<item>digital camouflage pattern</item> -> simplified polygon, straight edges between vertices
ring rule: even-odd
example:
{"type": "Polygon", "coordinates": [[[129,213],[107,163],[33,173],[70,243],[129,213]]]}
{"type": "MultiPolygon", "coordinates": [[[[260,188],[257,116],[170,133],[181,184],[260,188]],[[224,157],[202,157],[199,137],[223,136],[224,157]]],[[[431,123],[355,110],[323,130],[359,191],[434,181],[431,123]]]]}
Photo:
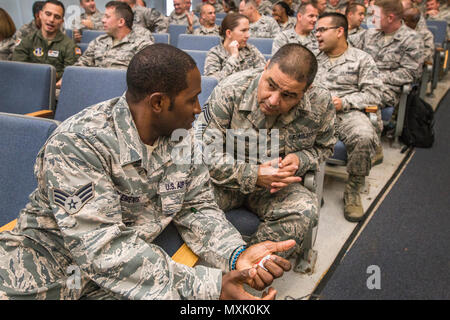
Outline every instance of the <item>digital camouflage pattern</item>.
{"type": "Polygon", "coordinates": [[[301,250],[303,238],[307,231],[317,223],[317,196],[309,191],[301,184],[292,184],[274,194],[263,188],[256,186],[258,166],[278,155],[282,157],[291,153],[295,153],[301,162],[296,175],[302,176],[308,171],[318,169],[319,163],[331,155],[335,142],[335,112],[328,91],[318,86],[314,86],[307,91],[299,104],[293,107],[287,114],[279,116],[271,128],[266,131],[266,118],[260,109],[257,99],[257,89],[263,69],[242,71],[227,78],[218,84],[213,91],[196,123],[197,134],[203,138],[205,163],[208,164],[216,200],[221,208],[226,210],[245,205],[260,217],[261,223],[249,243],[254,243],[265,240],[278,240],[295,239],[297,244],[294,248],[281,254],[286,257],[301,250]],[[225,153],[222,147],[214,144],[229,139],[237,139],[237,148],[241,145],[245,151],[245,159],[237,161],[236,154],[225,153]],[[257,141],[263,132],[268,132],[267,137],[268,152],[258,152],[249,141],[257,141]],[[272,152],[274,141],[271,133],[277,129],[279,134],[279,149],[272,152]],[[229,134],[228,128],[237,132],[235,136],[229,134]]]}
{"type": "Polygon", "coordinates": [[[138,25],[149,30],[154,33],[167,33],[168,31],[169,19],[159,11],[153,8],[149,8],[136,5],[132,9],[134,14],[134,18],[133,25],[138,25]]]}
{"type": "MultiPolygon", "coordinates": [[[[219,36],[219,26],[217,25],[215,25],[211,28],[207,28],[202,25],[199,27],[194,29],[192,33],[192,34],[197,35],[214,35],[219,36]]],[[[190,33],[188,29],[186,33],[190,33]]]]}
{"type": "MultiPolygon", "coordinates": [[[[102,19],[104,14],[97,10],[94,14],[90,15],[88,15],[84,12],[85,13],[80,14],[79,21],[88,19],[89,20],[93,23],[93,27],[92,30],[104,30],[102,19]]],[[[79,26],[77,26],[77,19],[73,19],[72,24],[72,30],[79,29],[83,30],[88,28],[86,27],[82,24],[79,26]]]]}
{"type": "Polygon", "coordinates": [[[266,0],[262,0],[260,4],[257,9],[260,14],[263,15],[267,16],[272,17],[272,11],[273,5],[270,1],[266,0]]]}
{"type": "Polygon", "coordinates": [[[272,47],[272,56],[284,45],[290,43],[297,43],[302,45],[309,49],[315,56],[319,53],[317,40],[315,36],[312,32],[307,36],[301,36],[293,29],[288,29],[290,30],[283,31],[277,34],[274,39],[272,47]]]}
{"type": "Polygon", "coordinates": [[[295,28],[295,26],[297,22],[297,20],[295,16],[289,16],[288,19],[288,21],[283,24],[284,23],[278,23],[279,27],[280,27],[280,31],[284,31],[286,30],[295,28]]]}
{"type": "MultiPolygon", "coordinates": [[[[188,26],[188,21],[187,16],[185,12],[180,15],[175,14],[175,11],[173,11],[169,16],[168,18],[169,24],[184,25],[188,26]]],[[[200,26],[200,23],[198,17],[194,15],[193,18],[193,26],[200,26]]]]}
{"type": "Polygon", "coordinates": [[[411,83],[416,79],[419,79],[424,59],[424,48],[423,41],[419,34],[409,28],[402,22],[402,26],[397,30],[391,38],[386,38],[384,32],[371,29],[361,35],[362,39],[358,41],[360,49],[370,54],[375,61],[379,70],[381,79],[386,87],[382,98],[384,105],[394,106],[398,105],[401,92],[403,85],[411,83]]]}
{"type": "Polygon", "coordinates": [[[361,46],[360,41],[362,41],[363,37],[363,33],[364,33],[368,30],[366,29],[365,29],[360,26],[360,27],[355,28],[350,30],[348,30],[348,35],[347,40],[353,47],[360,48],[361,46]]]}
{"type": "Polygon", "coordinates": [[[11,38],[4,39],[0,41],[0,60],[10,60],[12,59],[12,55],[16,44],[16,39],[15,41],[14,37],[9,37],[11,38]]]}
{"type": "Polygon", "coordinates": [[[79,66],[126,69],[134,55],[143,48],[154,43],[153,35],[148,30],[138,26],[135,26],[131,32],[117,43],[114,45],[113,37],[107,34],[101,35],[89,43],[88,47],[81,57],[80,57],[75,65],[79,66]]]}
{"type": "Polygon", "coordinates": [[[246,47],[240,49],[238,58],[232,57],[230,53],[224,48],[223,44],[218,45],[209,50],[205,59],[204,72],[204,76],[213,76],[220,81],[230,75],[237,72],[252,68],[261,68],[267,63],[264,57],[256,47],[251,44],[247,43],[246,47]]]}
{"type": "Polygon", "coordinates": [[[279,26],[275,19],[272,19],[274,18],[268,16],[262,15],[258,21],[251,23],[250,22],[249,29],[250,37],[261,38],[274,38],[276,34],[277,34],[281,31],[279,26]]]}
{"type": "MultiPolygon", "coordinates": [[[[57,128],[38,154],[35,169],[39,187],[30,195],[30,201],[20,213],[17,224],[13,231],[0,233],[0,299],[76,299],[80,298],[135,299],[218,299],[221,289],[222,271],[229,271],[229,259],[233,251],[244,243],[239,233],[226,219],[214,201],[207,168],[202,164],[174,164],[171,153],[185,142],[172,142],[169,137],[159,137],[151,155],[140,139],[124,95],[89,107],[65,121],[57,128]],[[191,268],[173,261],[163,249],[152,243],[171,221],[175,224],[187,245],[202,259],[216,268],[201,266],[191,268]],[[80,289],[68,286],[69,272],[74,266],[80,269],[80,289]]],[[[192,153],[196,144],[186,145],[192,153]]]]}

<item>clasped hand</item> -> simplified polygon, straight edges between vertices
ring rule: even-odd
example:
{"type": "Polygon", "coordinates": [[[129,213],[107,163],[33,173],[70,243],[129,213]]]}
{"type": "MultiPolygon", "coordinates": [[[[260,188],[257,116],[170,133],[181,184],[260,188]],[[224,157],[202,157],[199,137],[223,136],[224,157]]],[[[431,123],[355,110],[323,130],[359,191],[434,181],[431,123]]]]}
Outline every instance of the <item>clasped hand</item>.
{"type": "Polygon", "coordinates": [[[294,154],[289,154],[283,159],[279,158],[267,162],[260,165],[258,169],[258,176],[256,184],[259,186],[270,189],[270,193],[274,193],[287,186],[292,183],[300,182],[303,180],[299,177],[295,176],[300,164],[299,158],[294,154]]]}

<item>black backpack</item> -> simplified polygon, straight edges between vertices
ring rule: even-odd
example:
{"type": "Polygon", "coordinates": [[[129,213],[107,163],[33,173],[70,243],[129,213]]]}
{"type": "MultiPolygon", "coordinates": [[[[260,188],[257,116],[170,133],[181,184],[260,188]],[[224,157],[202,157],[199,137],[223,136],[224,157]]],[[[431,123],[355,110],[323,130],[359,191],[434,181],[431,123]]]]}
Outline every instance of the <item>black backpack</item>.
{"type": "Polygon", "coordinates": [[[419,97],[417,90],[414,90],[408,95],[406,107],[405,119],[401,139],[408,147],[410,146],[422,148],[428,148],[432,147],[434,140],[434,111],[430,104],[429,104],[419,97]]]}

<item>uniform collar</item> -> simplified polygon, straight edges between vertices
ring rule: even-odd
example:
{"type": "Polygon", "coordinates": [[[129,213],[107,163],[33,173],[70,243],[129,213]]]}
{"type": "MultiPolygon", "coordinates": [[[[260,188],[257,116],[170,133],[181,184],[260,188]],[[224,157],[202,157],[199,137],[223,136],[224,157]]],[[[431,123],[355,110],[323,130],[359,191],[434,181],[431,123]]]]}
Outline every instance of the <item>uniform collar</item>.
{"type": "MultiPolygon", "coordinates": [[[[49,40],[52,42],[59,42],[64,39],[64,34],[59,30],[58,30],[55,36],[52,40],[49,40]]],[[[41,39],[45,41],[49,41],[48,39],[44,38],[44,37],[40,28],[37,32],[37,36],[41,39]]]]}
{"type": "Polygon", "coordinates": [[[120,156],[120,164],[123,166],[130,164],[130,163],[141,162],[141,166],[149,173],[154,172],[165,163],[171,160],[170,151],[175,144],[174,142],[171,142],[169,137],[158,137],[158,145],[149,157],[146,146],[140,139],[138,131],[134,122],[124,93],[114,106],[113,113],[113,121],[118,140],[120,156]]]}

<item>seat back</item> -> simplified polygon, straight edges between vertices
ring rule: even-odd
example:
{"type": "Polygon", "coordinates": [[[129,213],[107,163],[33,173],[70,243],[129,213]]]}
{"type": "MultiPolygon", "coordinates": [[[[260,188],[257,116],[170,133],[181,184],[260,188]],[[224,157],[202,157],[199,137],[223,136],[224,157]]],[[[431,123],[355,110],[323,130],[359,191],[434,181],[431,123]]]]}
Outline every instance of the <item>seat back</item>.
{"type": "Polygon", "coordinates": [[[427,26],[433,34],[434,38],[435,44],[439,44],[439,46],[444,47],[446,42],[447,28],[447,22],[443,20],[427,20],[426,22],[427,26]],[[431,30],[430,27],[434,27],[433,26],[437,28],[435,30],[431,30]]]}
{"type": "Polygon", "coordinates": [[[94,30],[84,29],[82,32],[81,42],[84,43],[88,43],[96,38],[101,35],[105,34],[105,31],[98,30],[94,30]]]}
{"type": "Polygon", "coordinates": [[[82,53],[84,53],[86,50],[89,44],[90,43],[79,43],[77,44],[79,48],[80,48],[82,53]]]}
{"type": "Polygon", "coordinates": [[[215,16],[216,14],[216,19],[224,19],[227,14],[228,13],[222,12],[220,13],[216,13],[215,16]]]}
{"type": "Polygon", "coordinates": [[[204,66],[207,53],[207,51],[197,50],[183,50],[187,53],[194,59],[199,70],[201,74],[202,76],[204,72],[204,66]]]}
{"type": "Polygon", "coordinates": [[[65,69],[58,103],[54,119],[62,121],[79,112],[90,105],[122,95],[126,90],[126,70],[120,69],[109,69],[89,67],[70,66],[65,69]]]}
{"type": "Polygon", "coordinates": [[[263,54],[272,54],[272,51],[273,39],[269,38],[254,38],[250,37],[247,42],[253,45],[263,54]]]}
{"type": "Polygon", "coordinates": [[[169,44],[169,33],[152,33],[153,36],[155,40],[155,43],[162,43],[169,44]]]}
{"type": "Polygon", "coordinates": [[[177,47],[183,50],[196,50],[209,51],[211,48],[220,44],[220,37],[212,35],[200,35],[180,34],[178,40],[177,47]]]}
{"type": "Polygon", "coordinates": [[[202,109],[203,111],[203,107],[206,102],[214,89],[218,83],[218,81],[215,77],[202,76],[201,79],[201,83],[202,91],[198,98],[199,98],[199,102],[202,109]]]}
{"type": "Polygon", "coordinates": [[[57,128],[57,122],[53,120],[13,114],[4,113],[0,113],[0,149],[2,152],[0,159],[0,201],[2,204],[0,211],[0,227],[17,218],[20,211],[27,204],[29,194],[36,188],[37,184],[34,174],[34,165],[38,152],[50,135],[57,128]]]}
{"type": "Polygon", "coordinates": [[[0,61],[0,112],[4,112],[22,114],[28,113],[44,109],[54,109],[55,101],[55,93],[56,71],[52,65],[9,61],[0,61]]]}
{"type": "Polygon", "coordinates": [[[168,30],[170,37],[169,36],[170,45],[177,47],[178,39],[178,38],[180,34],[184,34],[186,33],[187,25],[183,25],[169,24],[168,30]]]}

